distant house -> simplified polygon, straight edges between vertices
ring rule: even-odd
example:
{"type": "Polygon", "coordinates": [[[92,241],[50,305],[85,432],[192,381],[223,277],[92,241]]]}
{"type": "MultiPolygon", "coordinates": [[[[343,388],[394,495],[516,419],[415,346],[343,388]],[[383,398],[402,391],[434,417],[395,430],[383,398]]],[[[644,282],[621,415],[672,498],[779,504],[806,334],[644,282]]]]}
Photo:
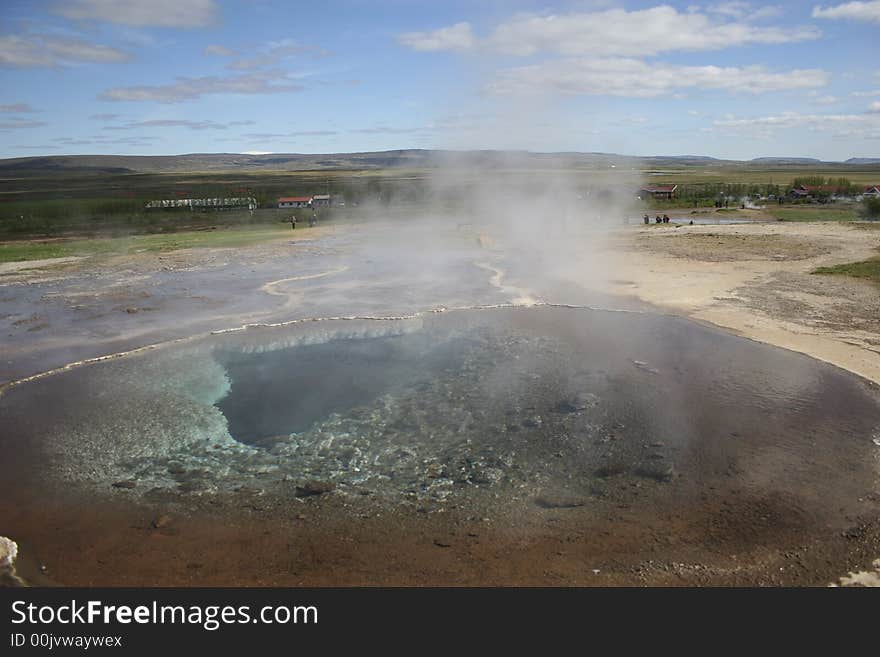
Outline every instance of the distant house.
{"type": "Polygon", "coordinates": [[[796,199],[803,199],[810,198],[814,199],[821,198],[846,198],[850,196],[849,188],[832,185],[800,185],[791,189],[789,195],[796,199]]]}
{"type": "Polygon", "coordinates": [[[650,185],[642,187],[639,191],[639,198],[645,199],[644,198],[649,197],[656,199],[670,200],[674,198],[678,185],[650,185]]]}
{"type": "Polygon", "coordinates": [[[325,207],[330,207],[331,203],[331,196],[328,194],[323,194],[319,195],[314,195],[312,198],[312,207],[317,208],[325,207]]]}
{"type": "Polygon", "coordinates": [[[865,188],[861,195],[865,197],[880,198],[880,185],[873,185],[865,188]]]}
{"type": "Polygon", "coordinates": [[[282,197],[278,198],[277,205],[278,208],[304,208],[312,206],[313,197],[309,196],[299,196],[297,197],[282,197]]]}

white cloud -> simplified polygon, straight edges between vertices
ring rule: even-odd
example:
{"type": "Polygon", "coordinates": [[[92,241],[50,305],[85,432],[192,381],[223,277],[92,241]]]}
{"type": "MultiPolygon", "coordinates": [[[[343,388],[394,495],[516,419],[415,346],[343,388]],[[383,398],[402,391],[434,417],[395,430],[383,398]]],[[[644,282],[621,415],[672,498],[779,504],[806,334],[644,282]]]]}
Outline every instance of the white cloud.
{"type": "Polygon", "coordinates": [[[838,114],[834,115],[824,114],[802,114],[795,112],[786,112],[778,115],[750,118],[729,118],[713,122],[714,127],[722,132],[737,136],[747,135],[757,138],[772,138],[778,130],[798,129],[818,133],[825,133],[838,138],[867,139],[880,139],[880,114],[871,113],[859,114],[838,114]]]}
{"type": "Polygon", "coordinates": [[[141,27],[166,27],[187,28],[204,27],[211,24],[217,19],[219,12],[215,0],[137,0],[133,1],[105,0],[67,0],[54,6],[55,12],[72,19],[105,21],[118,24],[141,27]]]}
{"type": "Polygon", "coordinates": [[[648,117],[636,115],[629,116],[623,117],[614,121],[614,125],[629,126],[635,126],[648,124],[651,121],[648,117]]]}
{"type": "Polygon", "coordinates": [[[876,90],[862,91],[855,91],[850,94],[854,97],[873,97],[880,96],[880,89],[876,90]]]}
{"type": "Polygon", "coordinates": [[[205,95],[226,94],[272,94],[299,91],[303,88],[299,85],[291,82],[285,74],[277,71],[266,71],[249,74],[220,77],[210,76],[191,78],[181,77],[176,82],[164,85],[123,87],[109,89],[99,95],[100,99],[110,101],[151,101],[167,103],[173,103],[197,99],[205,95]]]}
{"type": "Polygon", "coordinates": [[[308,131],[297,131],[285,133],[277,133],[259,132],[243,133],[242,136],[251,139],[261,139],[259,140],[273,139],[273,140],[307,136],[329,136],[339,134],[334,130],[312,130],[308,131]]]}
{"type": "Polygon", "coordinates": [[[761,66],[737,67],[697,66],[680,66],[663,63],[651,64],[636,59],[622,58],[589,58],[585,59],[565,59],[501,71],[488,90],[496,94],[542,94],[549,91],[575,95],[603,95],[629,97],[654,97],[674,94],[693,89],[721,90],[733,93],[759,94],[773,91],[817,88],[826,85],[831,77],[827,72],[815,69],[772,72],[761,66]]]}
{"type": "Polygon", "coordinates": [[[224,57],[232,56],[236,54],[236,51],[221,45],[210,45],[204,48],[205,54],[224,57]]]}
{"type": "Polygon", "coordinates": [[[723,2],[708,6],[709,12],[737,19],[753,21],[762,20],[779,16],[784,13],[781,7],[777,6],[766,6],[754,8],[751,2],[734,1],[730,2],[723,2]]]}
{"type": "Polygon", "coordinates": [[[113,120],[119,118],[119,115],[114,113],[101,113],[95,114],[89,116],[90,120],[104,121],[108,121],[113,120]]]}
{"type": "MultiPolygon", "coordinates": [[[[133,145],[138,146],[147,145],[151,142],[159,139],[158,137],[146,136],[129,136],[111,139],[103,136],[93,136],[88,138],[57,137],[51,140],[64,147],[87,145],[133,145]]],[[[58,148],[58,146],[51,146],[51,148],[58,148]]]]}
{"type": "Polygon", "coordinates": [[[470,24],[466,22],[461,22],[454,25],[429,32],[412,32],[399,35],[397,40],[400,44],[418,51],[467,51],[473,49],[477,43],[470,24]]]}
{"type": "Polygon", "coordinates": [[[398,36],[398,42],[415,50],[432,51],[444,50],[465,51],[479,48],[510,55],[528,56],[544,52],[571,55],[594,54],[604,56],[645,56],[674,51],[709,51],[750,44],[781,44],[816,39],[822,34],[813,26],[786,25],[782,27],[760,27],[745,19],[719,20],[698,11],[682,13],[670,6],[658,6],[642,10],[611,9],[598,12],[557,15],[518,14],[500,24],[484,39],[476,38],[469,23],[463,23],[431,32],[414,32],[398,36]]]}
{"type": "Polygon", "coordinates": [[[280,65],[284,60],[293,56],[307,53],[317,57],[326,55],[327,51],[315,46],[305,45],[291,39],[282,39],[284,40],[270,42],[260,49],[259,53],[252,57],[237,59],[227,64],[226,69],[243,71],[254,70],[280,65]]]}
{"type": "Polygon", "coordinates": [[[26,103],[15,103],[9,104],[0,105],[0,113],[32,113],[37,111],[28,104],[26,103]]]}
{"type": "Polygon", "coordinates": [[[876,101],[870,104],[868,112],[872,113],[880,113],[880,101],[876,101]]]}
{"type": "Polygon", "coordinates": [[[150,128],[182,127],[194,130],[226,130],[231,124],[219,123],[209,120],[197,121],[178,119],[157,119],[134,122],[130,122],[126,124],[117,126],[106,126],[104,130],[126,130],[150,128]]]}
{"type": "Polygon", "coordinates": [[[815,105],[824,106],[835,104],[840,101],[838,98],[832,95],[826,95],[820,96],[817,94],[812,98],[811,103],[815,105]]]}
{"type": "Polygon", "coordinates": [[[5,122],[0,122],[0,130],[6,130],[28,128],[38,127],[46,125],[46,122],[20,119],[13,119],[5,122]]]}
{"type": "Polygon", "coordinates": [[[0,67],[47,67],[84,62],[109,63],[127,61],[130,57],[129,53],[107,46],[86,42],[78,39],[57,37],[45,35],[29,35],[23,36],[7,35],[0,37],[0,67]]]}
{"type": "Polygon", "coordinates": [[[735,18],[742,18],[750,13],[751,7],[750,3],[741,1],[732,1],[728,2],[723,2],[708,6],[710,12],[732,17],[735,18]]]}
{"type": "Polygon", "coordinates": [[[814,7],[812,14],[814,18],[837,19],[844,19],[880,23],[880,0],[875,0],[866,2],[860,1],[850,2],[826,8],[819,6],[814,7]]]}
{"type": "Polygon", "coordinates": [[[246,71],[259,69],[276,63],[274,59],[264,55],[254,57],[238,59],[227,64],[226,68],[230,70],[246,71]]]}
{"type": "Polygon", "coordinates": [[[364,134],[408,134],[421,131],[424,128],[395,128],[384,126],[378,126],[374,127],[355,129],[350,129],[348,132],[364,134]]]}
{"type": "Polygon", "coordinates": [[[266,50],[267,54],[279,57],[300,54],[304,52],[308,52],[316,49],[314,47],[305,45],[289,38],[276,41],[268,42],[266,50]]]}
{"type": "Polygon", "coordinates": [[[668,5],[643,10],[631,11],[615,9],[589,14],[572,14],[564,16],[521,15],[497,27],[488,40],[494,50],[509,54],[530,55],[544,50],[567,55],[591,54],[612,55],[652,55],[673,51],[701,51],[716,50],[753,43],[766,44],[781,44],[818,38],[820,33],[816,28],[792,26],[780,27],[759,27],[743,22],[716,22],[703,13],[681,13],[668,5]]]}

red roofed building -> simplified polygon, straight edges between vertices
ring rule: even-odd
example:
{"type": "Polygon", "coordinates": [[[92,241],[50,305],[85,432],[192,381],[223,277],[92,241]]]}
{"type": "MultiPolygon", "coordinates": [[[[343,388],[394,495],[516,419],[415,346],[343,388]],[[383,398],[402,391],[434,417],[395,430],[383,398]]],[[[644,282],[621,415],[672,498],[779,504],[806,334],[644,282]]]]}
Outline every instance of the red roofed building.
{"type": "Polygon", "coordinates": [[[880,198],[880,184],[866,187],[862,193],[863,196],[867,196],[876,198],[880,198]]]}
{"type": "Polygon", "coordinates": [[[846,188],[833,185],[811,185],[807,186],[801,186],[807,191],[814,194],[842,194],[849,190],[846,188]]]}
{"type": "Polygon", "coordinates": [[[649,195],[654,199],[663,199],[670,200],[674,198],[678,185],[649,185],[642,187],[639,191],[639,197],[644,198],[649,195]]]}
{"type": "Polygon", "coordinates": [[[311,207],[312,201],[312,196],[299,196],[297,197],[282,197],[278,198],[278,208],[300,208],[311,207]]]}
{"type": "Polygon", "coordinates": [[[848,196],[851,192],[847,187],[832,185],[800,185],[791,189],[790,196],[797,198],[816,198],[839,197],[848,196]]]}

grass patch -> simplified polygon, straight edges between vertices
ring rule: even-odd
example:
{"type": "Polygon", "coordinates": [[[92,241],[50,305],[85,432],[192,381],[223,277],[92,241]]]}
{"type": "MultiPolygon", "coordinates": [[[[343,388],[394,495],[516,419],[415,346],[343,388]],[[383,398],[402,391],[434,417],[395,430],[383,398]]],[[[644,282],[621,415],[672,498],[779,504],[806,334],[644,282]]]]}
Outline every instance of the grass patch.
{"type": "MultiPolygon", "coordinates": [[[[159,252],[193,248],[227,248],[248,246],[270,240],[293,235],[287,224],[281,226],[191,231],[167,234],[141,235],[123,237],[88,239],[60,239],[33,241],[16,241],[0,243],[0,262],[12,262],[76,256],[98,256],[125,255],[138,252],[159,252]]],[[[294,235],[298,235],[309,228],[298,228],[294,235]]]]}
{"type": "Polygon", "coordinates": [[[859,219],[855,206],[828,206],[818,205],[814,206],[776,207],[768,205],[766,212],[782,221],[806,222],[815,221],[855,221],[859,219]]]}
{"type": "Polygon", "coordinates": [[[56,243],[15,242],[0,244],[0,263],[7,262],[15,262],[65,257],[73,255],[67,245],[56,243]]]}
{"type": "Polygon", "coordinates": [[[870,281],[880,286],[880,256],[863,261],[818,268],[811,272],[815,274],[834,275],[843,275],[870,281]]]}

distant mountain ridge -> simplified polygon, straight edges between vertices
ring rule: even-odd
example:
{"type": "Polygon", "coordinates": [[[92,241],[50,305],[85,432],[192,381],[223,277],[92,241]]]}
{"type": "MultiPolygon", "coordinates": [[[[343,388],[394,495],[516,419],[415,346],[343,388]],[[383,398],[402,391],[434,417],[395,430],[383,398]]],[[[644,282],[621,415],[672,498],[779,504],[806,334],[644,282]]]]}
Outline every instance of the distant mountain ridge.
{"type": "Polygon", "coordinates": [[[690,155],[637,157],[606,153],[502,151],[487,150],[459,151],[407,149],[386,151],[320,154],[280,153],[262,154],[212,153],[157,156],[97,155],[55,155],[0,159],[0,176],[15,177],[60,174],[102,174],[235,171],[252,170],[276,171],[405,168],[427,168],[447,166],[507,168],[545,167],[582,168],[620,167],[637,168],[719,165],[731,166],[755,164],[784,165],[880,165],[880,158],[851,158],[845,162],[823,162],[815,158],[783,157],[761,157],[748,161],[726,160],[706,156],[690,155]]]}
{"type": "Polygon", "coordinates": [[[749,162],[772,164],[822,164],[823,161],[815,158],[793,157],[762,157],[758,158],[754,158],[749,162]]]}

